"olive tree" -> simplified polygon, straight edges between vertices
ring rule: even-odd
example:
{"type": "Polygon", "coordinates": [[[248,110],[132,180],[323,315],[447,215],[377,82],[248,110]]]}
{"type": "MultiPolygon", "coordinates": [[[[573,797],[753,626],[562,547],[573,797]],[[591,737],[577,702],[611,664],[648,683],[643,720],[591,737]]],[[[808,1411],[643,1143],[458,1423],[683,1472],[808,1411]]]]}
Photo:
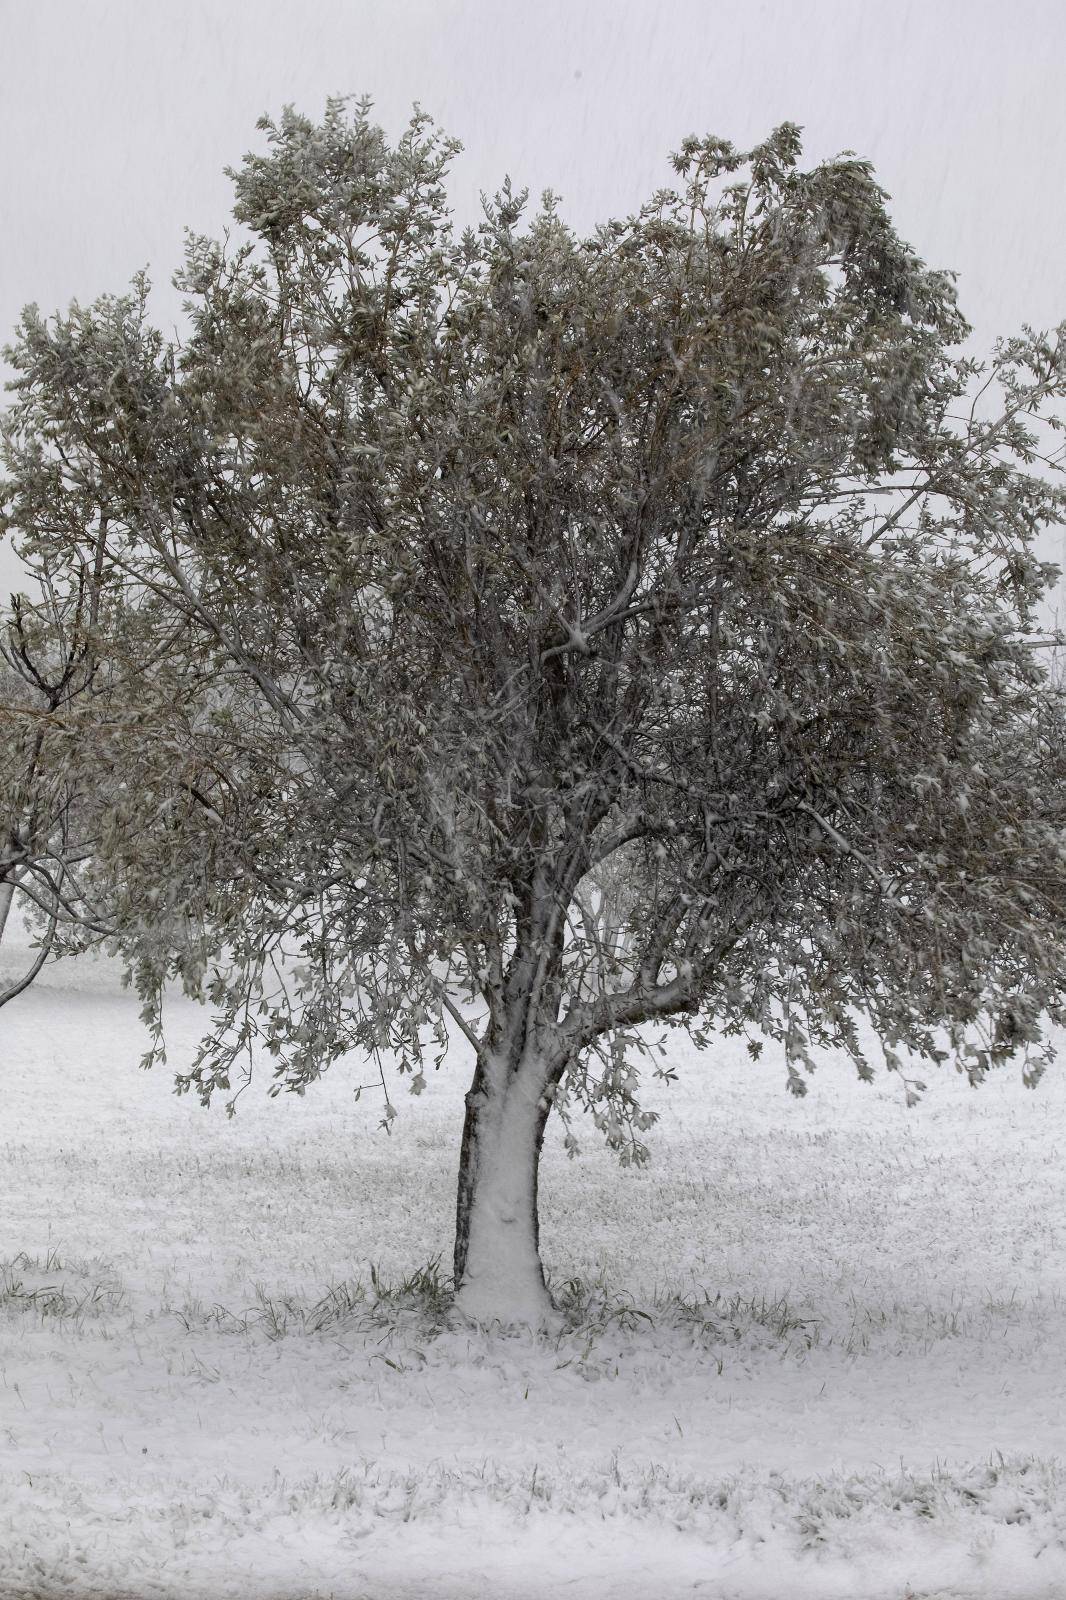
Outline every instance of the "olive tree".
{"type": "Polygon", "coordinates": [[[453,230],[444,183],[457,147],[420,110],[395,144],[370,119],[370,103],[332,101],[318,124],[288,109],[236,171],[233,237],[190,237],[180,275],[188,327],[169,343],[149,322],[146,286],[48,320],[28,309],[8,355],[17,375],[5,432],[6,521],[27,562],[74,570],[103,547],[108,601],[96,648],[129,631],[167,643],[126,674],[128,715],[89,721],[62,744],[63,771],[111,775],[93,866],[155,1037],[167,979],[213,1006],[213,1024],[177,1084],[207,1101],[272,1056],[275,1092],[304,1088],[350,1050],[397,1062],[416,1093],[451,1037],[466,1036],[474,1061],[458,1160],[454,1273],[459,1305],[473,1316],[536,1321],[551,1312],[537,1245],[537,1169],[546,1119],[584,1106],[625,1161],[644,1156],[640,1071],[658,1024],[778,1043],[796,1094],[822,1046],[843,1047],[868,1078],[862,1016],[913,1097],[912,1060],[953,1058],[973,1079],[1015,1055],[1034,1082],[1047,1055],[1046,1019],[1063,1020],[1064,868],[1061,719],[1032,642],[1050,573],[1034,544],[1064,506],[1048,464],[1066,379],[1063,332],[1004,340],[985,366],[968,358],[951,274],[930,270],[896,234],[868,163],[848,155],[804,170],[798,129],[788,123],[747,153],[718,138],[686,138],[672,161],[676,179],[632,216],[578,237],[549,191],[535,211],[506,181],[475,229],[453,230]]]}
{"type": "Polygon", "coordinates": [[[78,871],[89,852],[85,799],[63,762],[50,760],[64,723],[84,700],[100,690],[87,636],[95,622],[91,585],[83,569],[72,593],[60,594],[45,574],[37,600],[15,594],[0,622],[0,947],[10,929],[10,916],[17,903],[41,935],[25,970],[11,981],[0,982],[0,1008],[30,987],[49,957],[70,944],[59,931],[61,922],[79,945],[93,919],[84,902],[78,871]]]}

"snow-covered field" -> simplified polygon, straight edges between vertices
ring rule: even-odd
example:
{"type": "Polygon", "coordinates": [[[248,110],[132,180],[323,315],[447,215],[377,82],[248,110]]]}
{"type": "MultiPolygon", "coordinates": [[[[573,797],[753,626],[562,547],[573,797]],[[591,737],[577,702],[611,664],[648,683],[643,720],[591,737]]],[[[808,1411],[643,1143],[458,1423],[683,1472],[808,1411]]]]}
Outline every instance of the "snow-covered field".
{"type": "MultiPolygon", "coordinates": [[[[680,1083],[648,1091],[661,1116],[650,1169],[623,1172],[590,1132],[577,1162],[549,1139],[542,1184],[544,1258],[571,1315],[558,1338],[443,1328],[431,1272],[404,1291],[403,1280],[448,1250],[466,1055],[461,1047],[419,1101],[402,1095],[391,1138],[379,1131],[380,1091],[352,1100],[366,1064],[339,1067],[303,1099],[244,1094],[236,1121],[175,1096],[165,1073],[142,1074],[136,1005],[105,971],[84,967],[56,970],[0,1014],[0,1595],[3,1599],[348,1600],[551,1596],[803,1600],[986,1596],[993,1600],[1062,1600],[1066,1583],[1066,1069],[1031,1092],[1005,1073],[976,1093],[950,1071],[931,1077],[924,1105],[909,1112],[892,1077],[863,1088],[841,1062],[826,1060],[801,1103],[786,1095],[780,1062],[750,1063],[731,1040],[701,1057],[671,1036],[680,1083]]],[[[171,1062],[184,1058],[203,1016],[178,999],[170,1009],[171,1062]]]]}

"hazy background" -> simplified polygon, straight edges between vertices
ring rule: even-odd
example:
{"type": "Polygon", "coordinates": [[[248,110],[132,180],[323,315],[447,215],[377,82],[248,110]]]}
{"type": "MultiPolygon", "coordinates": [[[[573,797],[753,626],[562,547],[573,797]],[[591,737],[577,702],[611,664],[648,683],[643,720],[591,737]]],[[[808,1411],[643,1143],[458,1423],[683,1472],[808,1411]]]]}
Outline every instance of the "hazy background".
{"type": "MultiPolygon", "coordinates": [[[[975,353],[1026,322],[1045,328],[1066,317],[1063,66],[1066,55],[1066,4],[1055,0],[677,0],[302,0],[0,0],[0,344],[8,339],[23,304],[35,300],[45,311],[121,289],[144,266],[157,284],[154,312],[168,330],[181,314],[169,277],[180,259],[183,226],[218,235],[229,215],[230,186],[221,169],[262,140],[254,121],[288,103],[317,116],[328,93],[370,93],[385,130],[397,135],[416,100],[466,146],[453,170],[452,191],[459,221],[477,220],[480,191],[495,191],[506,173],[537,197],[545,187],[562,193],[564,215],[580,230],[609,215],[627,214],[673,177],[667,158],[687,132],[713,132],[745,145],[787,118],[802,124],[810,162],[849,148],[873,160],[899,229],[929,263],[958,270],[961,307],[974,325],[975,353]]],[[[17,581],[17,561],[0,545],[0,593],[17,581]]],[[[1046,554],[1062,561],[1064,540],[1056,536],[1046,554]]]]}

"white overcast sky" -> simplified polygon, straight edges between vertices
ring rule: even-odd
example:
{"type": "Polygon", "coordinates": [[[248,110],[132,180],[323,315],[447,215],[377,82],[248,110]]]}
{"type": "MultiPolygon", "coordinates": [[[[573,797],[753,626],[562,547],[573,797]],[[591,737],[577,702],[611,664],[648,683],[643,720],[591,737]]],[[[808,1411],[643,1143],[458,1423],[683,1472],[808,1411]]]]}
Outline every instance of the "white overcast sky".
{"type": "MultiPolygon", "coordinates": [[[[786,118],[802,124],[811,161],[851,148],[873,160],[899,230],[929,263],[958,270],[961,306],[974,326],[977,351],[1026,322],[1045,328],[1066,317],[1066,125],[1062,69],[1066,56],[1066,0],[587,0],[112,0],[0,0],[0,344],[9,338],[22,305],[33,300],[47,311],[125,287],[135,270],[150,269],[158,317],[169,329],[178,313],[169,278],[180,257],[183,226],[218,235],[227,221],[231,188],[221,169],[261,142],[255,119],[288,103],[317,116],[328,94],[370,94],[385,130],[397,135],[416,100],[465,146],[452,172],[458,219],[477,220],[479,190],[494,191],[506,174],[536,197],[547,187],[561,194],[566,218],[580,230],[609,215],[625,215],[673,177],[667,158],[687,132],[715,132],[743,145],[786,118]]],[[[12,553],[0,545],[0,593],[16,579],[12,553]]]]}

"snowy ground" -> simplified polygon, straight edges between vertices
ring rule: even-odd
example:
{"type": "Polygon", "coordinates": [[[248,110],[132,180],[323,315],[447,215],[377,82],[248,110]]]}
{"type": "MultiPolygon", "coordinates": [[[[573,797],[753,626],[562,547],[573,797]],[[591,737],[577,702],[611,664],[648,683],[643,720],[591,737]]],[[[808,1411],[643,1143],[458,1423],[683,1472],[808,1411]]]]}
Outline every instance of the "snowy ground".
{"type": "MultiPolygon", "coordinates": [[[[0,1014],[0,1593],[4,1600],[237,1600],[573,1597],[740,1600],[893,1600],[979,1596],[995,1600],[1062,1600],[1066,1586],[1066,1074],[1052,1074],[1034,1094],[1005,1074],[975,1093],[950,1071],[932,1078],[924,1105],[908,1113],[894,1079],[863,1088],[843,1064],[827,1060],[802,1103],[786,1095],[780,1062],[752,1065],[730,1041],[703,1057],[671,1042],[681,1082],[648,1095],[662,1114],[649,1170],[623,1173],[590,1133],[578,1162],[550,1140],[543,1175],[543,1248],[555,1286],[576,1307],[558,1339],[440,1330],[431,1287],[396,1293],[405,1276],[448,1250],[465,1055],[461,1051],[384,1136],[374,1095],[351,1096],[366,1066],[339,1067],[303,1100],[248,1091],[235,1121],[174,1096],[165,1073],[140,1074],[136,1005],[101,971],[55,972],[0,1014]]],[[[177,1000],[171,1010],[172,1062],[184,1057],[202,1016],[177,1000]]]]}

